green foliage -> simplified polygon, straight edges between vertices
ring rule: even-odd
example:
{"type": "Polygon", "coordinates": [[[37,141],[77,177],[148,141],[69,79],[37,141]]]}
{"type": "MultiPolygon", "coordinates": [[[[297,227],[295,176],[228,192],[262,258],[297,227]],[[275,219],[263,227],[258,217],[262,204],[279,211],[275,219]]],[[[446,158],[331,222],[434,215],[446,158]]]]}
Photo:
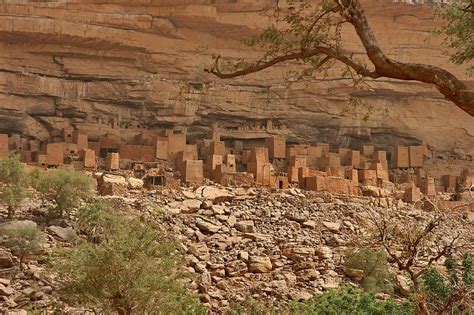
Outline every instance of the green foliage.
{"type": "Polygon", "coordinates": [[[116,216],[115,216],[107,210],[109,205],[103,201],[95,201],[95,202],[88,204],[80,209],[78,215],[78,227],[81,232],[85,233],[89,239],[95,242],[99,239],[106,229],[111,229],[114,224],[115,224],[116,216]]]}
{"type": "MultiPolygon", "coordinates": [[[[309,51],[314,48],[319,46],[330,47],[336,51],[340,51],[342,42],[341,35],[341,17],[334,12],[334,4],[332,1],[324,0],[315,5],[305,0],[287,0],[280,3],[287,2],[283,9],[278,4],[273,12],[272,25],[263,30],[259,35],[249,38],[246,42],[247,45],[264,50],[265,54],[262,56],[261,61],[269,60],[279,56],[283,56],[291,53],[309,51]]],[[[303,56],[302,60],[308,67],[299,74],[296,74],[296,80],[311,76],[315,73],[320,73],[325,77],[327,72],[335,63],[335,61],[323,55],[317,56],[303,56]]],[[[230,66],[235,70],[249,65],[241,61],[230,66]]]]}
{"type": "Polygon", "coordinates": [[[374,251],[370,249],[362,249],[356,252],[351,252],[347,254],[347,259],[345,265],[346,268],[362,270],[365,276],[362,278],[361,285],[365,291],[375,293],[381,292],[388,293],[392,293],[393,291],[392,281],[393,277],[388,270],[387,253],[380,251],[374,251]]]}
{"type": "Polygon", "coordinates": [[[62,217],[65,212],[69,212],[77,206],[81,199],[85,198],[92,193],[92,182],[90,178],[78,171],[66,168],[59,168],[43,173],[39,173],[35,174],[36,178],[32,182],[35,188],[42,194],[44,199],[50,200],[54,201],[55,206],[51,208],[51,215],[58,217],[62,217]]]}
{"type": "Polygon", "coordinates": [[[255,300],[249,296],[246,296],[244,302],[231,304],[230,309],[228,312],[228,315],[274,315],[286,313],[281,309],[277,309],[268,306],[255,300]]]}
{"type": "Polygon", "coordinates": [[[6,243],[9,248],[19,257],[20,263],[20,268],[22,268],[22,265],[25,259],[32,255],[39,253],[41,250],[41,245],[44,240],[44,235],[37,227],[33,222],[27,221],[21,221],[15,222],[7,226],[5,233],[9,238],[6,243]]]}
{"type": "MultiPolygon", "coordinates": [[[[472,0],[459,0],[450,5],[438,6],[435,11],[435,15],[444,19],[446,23],[444,27],[437,32],[446,35],[445,44],[449,47],[453,49],[453,53],[449,56],[451,61],[456,64],[469,64],[474,58],[474,5],[472,0]]],[[[468,67],[468,73],[473,74],[474,72],[474,65],[471,63],[468,67]]]]}
{"type": "Polygon", "coordinates": [[[118,209],[114,212],[104,204],[97,203],[80,210],[80,223],[82,227],[88,226],[88,231],[92,231],[92,235],[100,235],[100,241],[96,244],[87,242],[75,248],[57,252],[53,259],[53,268],[58,274],[58,279],[62,285],[61,295],[69,304],[85,307],[107,313],[115,311],[121,314],[142,314],[149,313],[174,314],[205,314],[204,308],[194,297],[188,294],[183,286],[179,282],[183,275],[179,272],[180,266],[180,255],[173,243],[168,238],[157,241],[157,237],[163,235],[160,231],[133,218],[128,220],[118,209]],[[107,218],[113,218],[110,222],[107,218]]]}
{"type": "Polygon", "coordinates": [[[0,161],[0,182],[4,184],[1,188],[3,202],[7,205],[9,217],[13,216],[16,210],[24,199],[29,195],[27,190],[29,185],[27,172],[25,170],[23,165],[20,160],[19,156],[15,154],[10,154],[9,158],[0,161]]]}
{"type": "Polygon", "coordinates": [[[294,303],[290,305],[290,314],[308,314],[341,315],[346,314],[354,315],[358,314],[362,315],[393,314],[414,314],[413,306],[409,303],[398,304],[391,300],[380,301],[375,299],[374,295],[369,293],[363,293],[351,287],[344,287],[338,290],[333,290],[324,294],[316,296],[310,300],[302,303],[294,303]]]}
{"type": "Polygon", "coordinates": [[[447,275],[443,275],[437,270],[432,268],[422,275],[422,288],[428,302],[430,309],[434,312],[449,312],[449,314],[462,314],[474,311],[474,298],[472,294],[474,286],[473,257],[469,254],[465,254],[462,261],[461,265],[453,258],[446,259],[445,264],[447,271],[447,275]]]}
{"type": "Polygon", "coordinates": [[[270,307],[248,298],[242,303],[237,305],[231,305],[228,315],[265,315],[284,314],[311,315],[315,314],[328,315],[404,315],[416,314],[413,306],[410,302],[398,303],[390,299],[388,300],[377,300],[373,294],[369,293],[365,293],[351,287],[345,286],[336,290],[332,290],[323,294],[314,296],[313,298],[304,302],[293,302],[285,309],[270,307]]]}

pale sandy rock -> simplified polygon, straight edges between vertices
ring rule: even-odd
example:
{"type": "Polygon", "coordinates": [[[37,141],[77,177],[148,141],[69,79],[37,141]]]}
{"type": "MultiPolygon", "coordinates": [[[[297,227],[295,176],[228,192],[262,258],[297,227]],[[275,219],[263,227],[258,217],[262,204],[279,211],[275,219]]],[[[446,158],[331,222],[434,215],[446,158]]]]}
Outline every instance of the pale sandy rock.
{"type": "Polygon", "coordinates": [[[249,253],[246,251],[240,251],[238,255],[239,259],[241,259],[243,261],[248,262],[249,258],[249,253]]]}
{"type": "Polygon", "coordinates": [[[144,185],[144,181],[140,179],[131,177],[127,179],[127,181],[129,189],[142,189],[144,185]]]}
{"type": "Polygon", "coordinates": [[[188,200],[184,200],[182,204],[183,204],[183,206],[191,210],[196,210],[200,209],[201,205],[201,201],[200,200],[192,199],[186,199],[188,200]]]}
{"type": "Polygon", "coordinates": [[[402,295],[407,297],[410,296],[411,292],[411,290],[410,285],[408,280],[405,276],[401,275],[397,275],[396,277],[399,290],[402,295]]]}
{"type": "Polygon", "coordinates": [[[316,222],[312,220],[308,220],[302,223],[303,227],[314,229],[316,226],[316,222]]]}
{"type": "Polygon", "coordinates": [[[301,291],[293,294],[292,295],[292,299],[295,301],[300,301],[300,302],[310,300],[313,296],[314,295],[306,291],[301,291]]]}
{"type": "Polygon", "coordinates": [[[328,229],[330,231],[335,233],[339,232],[341,225],[341,223],[339,222],[335,222],[323,221],[322,223],[324,227],[328,229]]]}
{"type": "Polygon", "coordinates": [[[98,190],[101,195],[122,195],[126,194],[127,190],[128,184],[125,177],[117,175],[111,174],[105,174],[100,178],[98,180],[98,190]]]}
{"type": "Polygon", "coordinates": [[[189,199],[195,199],[196,197],[196,195],[192,192],[188,191],[184,190],[186,191],[182,191],[182,193],[184,196],[185,197],[189,199]]]}
{"type": "Polygon", "coordinates": [[[226,209],[225,206],[219,205],[213,205],[211,208],[215,216],[216,215],[222,215],[226,213],[226,209]]]}
{"type": "Polygon", "coordinates": [[[6,287],[10,286],[11,282],[11,280],[10,279],[0,278],[0,285],[2,285],[6,287]]]}
{"type": "Polygon", "coordinates": [[[37,226],[36,222],[29,220],[17,220],[5,223],[4,223],[0,225],[0,232],[5,233],[9,230],[13,230],[21,228],[33,228],[31,229],[37,228],[37,226]]]}
{"type": "Polygon", "coordinates": [[[4,296],[4,297],[6,296],[7,297],[13,294],[14,292],[14,291],[11,287],[7,287],[1,284],[0,285],[0,296],[4,296]]]}
{"type": "Polygon", "coordinates": [[[330,247],[326,246],[320,246],[316,248],[315,252],[318,257],[322,259],[331,259],[333,255],[333,253],[330,247]]]}
{"type": "Polygon", "coordinates": [[[271,261],[269,257],[253,256],[251,256],[248,262],[249,266],[249,270],[250,272],[259,273],[266,273],[271,271],[273,267],[271,261]]]}
{"type": "Polygon", "coordinates": [[[50,226],[47,228],[48,232],[49,232],[58,237],[60,240],[73,243],[77,238],[77,234],[75,230],[73,228],[69,227],[64,228],[59,226],[50,226]]]}
{"type": "Polygon", "coordinates": [[[0,249],[0,269],[3,268],[9,268],[13,266],[13,260],[11,255],[10,252],[6,251],[7,250],[0,249]]]}
{"type": "Polygon", "coordinates": [[[248,270],[247,265],[248,264],[240,260],[236,260],[226,264],[225,269],[226,275],[230,277],[233,277],[238,276],[243,274],[248,270]]]}
{"type": "Polygon", "coordinates": [[[218,232],[221,228],[221,226],[219,225],[208,222],[201,219],[197,219],[196,221],[196,225],[202,232],[209,233],[214,233],[218,232]]]}
{"type": "Polygon", "coordinates": [[[254,222],[250,220],[246,221],[240,221],[236,223],[235,223],[234,227],[239,231],[243,233],[250,233],[254,232],[255,226],[254,227],[254,222]]]}
{"type": "Polygon", "coordinates": [[[348,276],[353,280],[358,282],[362,280],[365,276],[365,274],[363,270],[350,268],[344,268],[344,273],[348,276]]]}
{"type": "Polygon", "coordinates": [[[215,187],[211,186],[200,186],[196,191],[196,195],[203,198],[210,200],[216,203],[231,199],[233,196],[228,190],[215,187]]]}

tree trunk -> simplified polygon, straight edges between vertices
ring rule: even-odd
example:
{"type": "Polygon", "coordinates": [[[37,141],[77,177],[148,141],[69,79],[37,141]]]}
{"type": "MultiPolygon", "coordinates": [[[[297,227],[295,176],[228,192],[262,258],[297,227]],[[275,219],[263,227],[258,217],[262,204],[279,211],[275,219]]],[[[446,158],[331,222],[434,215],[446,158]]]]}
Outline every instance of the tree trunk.
{"type": "Polygon", "coordinates": [[[358,0],[334,0],[336,4],[340,6],[340,15],[353,25],[366,51],[367,55],[375,67],[375,72],[384,77],[403,80],[410,80],[433,84],[447,99],[472,116],[474,116],[474,90],[469,88],[451,73],[441,68],[429,65],[408,63],[403,63],[392,60],[385,55],[381,49],[368,23],[363,9],[358,0]]]}
{"type": "Polygon", "coordinates": [[[414,291],[417,296],[416,298],[421,300],[417,300],[416,303],[418,308],[417,313],[417,315],[428,315],[429,311],[427,303],[423,293],[420,289],[419,283],[417,278],[415,274],[410,270],[409,271],[410,277],[413,283],[414,291]]]}

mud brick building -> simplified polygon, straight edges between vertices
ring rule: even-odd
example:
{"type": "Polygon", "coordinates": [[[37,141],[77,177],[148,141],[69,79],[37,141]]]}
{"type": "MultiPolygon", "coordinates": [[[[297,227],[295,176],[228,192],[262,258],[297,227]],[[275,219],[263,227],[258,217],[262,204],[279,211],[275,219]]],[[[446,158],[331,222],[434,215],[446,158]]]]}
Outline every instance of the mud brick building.
{"type": "MultiPolygon", "coordinates": [[[[358,148],[331,148],[328,143],[304,144],[287,144],[284,136],[268,136],[267,131],[286,131],[268,122],[265,126],[244,126],[232,130],[218,129],[213,131],[207,139],[195,139],[189,143],[185,132],[179,132],[169,129],[155,132],[137,127],[137,132],[132,136],[123,137],[119,134],[106,132],[100,133],[82,129],[64,128],[58,142],[40,143],[33,139],[27,139],[17,135],[0,135],[0,158],[6,158],[11,151],[19,152],[22,162],[44,165],[57,166],[79,160],[83,168],[116,171],[122,169],[129,169],[138,163],[143,168],[141,173],[146,174],[148,168],[167,169],[175,172],[183,184],[200,184],[206,178],[222,184],[235,183],[241,181],[278,189],[294,186],[309,190],[355,195],[359,194],[358,185],[383,186],[391,177],[398,183],[409,185],[403,194],[403,199],[410,202],[417,200],[420,194],[432,196],[436,193],[436,181],[425,173],[423,169],[426,145],[395,146],[390,153],[376,148],[371,144],[366,144],[358,148]],[[393,175],[401,170],[401,175],[393,175]]],[[[458,190],[459,176],[447,175],[439,179],[443,191],[454,192],[458,190]]],[[[160,183],[166,182],[160,179],[160,183]]]]}
{"type": "Polygon", "coordinates": [[[119,153],[108,153],[106,159],[105,168],[108,170],[116,170],[120,169],[120,161],[119,163],[120,158],[119,153]]]}
{"type": "Polygon", "coordinates": [[[66,143],[63,142],[59,143],[51,143],[47,144],[46,151],[46,159],[45,163],[49,165],[51,165],[58,166],[63,164],[64,162],[64,154],[65,144],[66,143]]]}
{"type": "Polygon", "coordinates": [[[187,160],[183,162],[183,164],[182,181],[186,183],[202,183],[203,179],[204,179],[203,166],[203,161],[201,160],[187,160]]]}
{"type": "Polygon", "coordinates": [[[409,148],[404,146],[394,146],[392,152],[392,168],[408,168],[410,165],[409,152],[409,148]]]}
{"type": "Polygon", "coordinates": [[[283,138],[271,137],[265,139],[265,145],[268,151],[269,157],[271,159],[285,159],[286,157],[286,140],[283,138]]]}
{"type": "Polygon", "coordinates": [[[4,134],[0,134],[0,158],[5,158],[9,156],[9,140],[8,135],[4,134]]]}

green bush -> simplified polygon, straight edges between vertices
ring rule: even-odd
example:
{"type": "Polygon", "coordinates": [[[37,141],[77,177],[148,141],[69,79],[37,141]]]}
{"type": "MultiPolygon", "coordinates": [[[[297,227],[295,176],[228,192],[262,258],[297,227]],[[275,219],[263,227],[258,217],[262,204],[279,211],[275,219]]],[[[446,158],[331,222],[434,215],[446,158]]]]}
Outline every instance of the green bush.
{"type": "Polygon", "coordinates": [[[93,243],[87,242],[68,250],[61,250],[55,253],[52,262],[53,270],[57,272],[58,278],[62,288],[60,292],[63,298],[68,304],[84,307],[106,313],[115,312],[122,314],[142,314],[149,313],[172,314],[206,314],[205,310],[196,298],[188,294],[184,286],[179,283],[183,276],[180,272],[180,255],[173,243],[168,240],[156,241],[161,232],[134,218],[129,219],[118,210],[112,212],[105,204],[95,204],[81,210],[81,223],[83,227],[88,225],[89,231],[94,230],[94,236],[100,236],[100,242],[93,243]],[[109,221],[103,218],[114,218],[109,221]]]}
{"type": "Polygon", "coordinates": [[[447,270],[447,275],[443,275],[437,270],[432,268],[422,275],[422,288],[428,302],[429,307],[434,313],[465,314],[471,314],[474,310],[474,298],[473,294],[474,286],[474,274],[473,270],[474,264],[471,254],[465,254],[462,261],[461,266],[454,258],[449,258],[445,260],[445,266],[447,270]]]}
{"type": "Polygon", "coordinates": [[[41,251],[41,245],[44,241],[44,234],[39,230],[34,222],[28,221],[20,221],[11,223],[6,227],[5,234],[9,237],[6,243],[9,248],[17,255],[20,261],[20,268],[22,268],[22,264],[24,263],[25,259],[32,255],[37,254],[41,251]]]}
{"type": "Polygon", "coordinates": [[[250,298],[239,304],[232,304],[228,314],[233,315],[275,315],[279,314],[296,315],[391,315],[408,315],[415,314],[414,306],[409,302],[397,303],[392,300],[377,300],[373,293],[365,293],[357,289],[348,286],[344,286],[336,290],[332,290],[324,294],[316,295],[311,299],[304,302],[293,302],[286,308],[276,308],[267,306],[250,298]]]}
{"type": "Polygon", "coordinates": [[[115,216],[107,210],[109,206],[105,201],[95,201],[79,209],[78,216],[78,229],[87,236],[88,240],[95,242],[99,241],[105,230],[112,228],[115,223],[116,215],[115,216]]]}
{"type": "Polygon", "coordinates": [[[388,270],[388,266],[387,253],[380,251],[376,251],[369,249],[362,249],[356,252],[351,252],[346,255],[346,261],[345,266],[346,268],[362,270],[364,272],[364,276],[361,281],[362,288],[367,292],[377,293],[381,292],[388,293],[393,293],[393,284],[392,286],[393,275],[388,270]]]}
{"type": "Polygon", "coordinates": [[[85,198],[92,193],[92,180],[81,172],[66,168],[60,168],[43,173],[35,174],[36,177],[32,182],[35,188],[42,194],[42,198],[53,201],[54,205],[51,209],[51,214],[56,217],[62,217],[64,213],[68,213],[78,205],[81,199],[85,198]]]}
{"type": "Polygon", "coordinates": [[[232,303],[228,312],[228,315],[272,315],[283,314],[287,312],[287,310],[277,309],[273,307],[264,304],[255,300],[249,296],[246,296],[245,300],[240,303],[232,303]]]}
{"type": "Polygon", "coordinates": [[[343,287],[338,290],[333,290],[324,294],[316,296],[305,302],[299,303],[292,303],[290,306],[290,314],[307,314],[336,315],[392,315],[402,315],[415,314],[412,304],[406,302],[402,304],[395,303],[393,300],[378,301],[373,294],[360,292],[359,290],[349,287],[343,287]]]}
{"type": "Polygon", "coordinates": [[[8,158],[0,161],[0,180],[3,184],[1,189],[3,202],[5,203],[8,209],[8,216],[12,217],[17,209],[25,198],[28,197],[28,188],[29,184],[27,172],[25,170],[23,165],[20,160],[19,156],[15,154],[11,154],[8,158]]]}

